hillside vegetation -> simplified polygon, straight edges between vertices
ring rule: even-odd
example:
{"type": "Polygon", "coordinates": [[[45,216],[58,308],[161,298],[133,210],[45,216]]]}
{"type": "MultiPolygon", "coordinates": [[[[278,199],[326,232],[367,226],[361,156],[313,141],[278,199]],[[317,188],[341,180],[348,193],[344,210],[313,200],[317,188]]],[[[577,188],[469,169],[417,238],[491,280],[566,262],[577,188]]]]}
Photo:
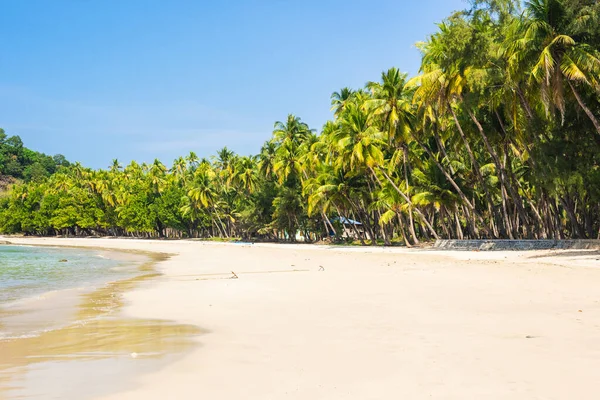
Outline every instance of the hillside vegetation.
{"type": "Polygon", "coordinates": [[[0,231],[44,235],[124,235],[148,237],[234,237],[294,240],[298,233],[313,241],[342,231],[333,218],[340,216],[363,223],[354,233],[366,244],[372,237],[383,243],[402,242],[409,246],[435,238],[597,238],[600,230],[600,3],[593,0],[532,0],[524,4],[510,0],[473,0],[470,9],[450,15],[429,38],[417,45],[423,54],[420,73],[412,78],[392,67],[361,88],[344,88],[332,94],[333,117],[317,133],[293,114],[275,125],[271,137],[256,156],[239,156],[225,148],[209,159],[199,159],[193,152],[176,160],[169,168],[161,163],[120,165],[117,160],[109,170],[92,170],[77,164],[42,179],[33,179],[32,165],[43,165],[42,161],[11,167],[16,176],[34,180],[16,186],[10,197],[0,200],[0,231]]]}
{"type": "Polygon", "coordinates": [[[22,141],[19,136],[12,136],[8,137],[4,130],[0,127],[0,191],[5,189],[11,184],[18,180],[31,181],[41,181],[54,173],[62,166],[68,167],[71,164],[61,155],[49,156],[45,154],[25,148],[22,141]]]}

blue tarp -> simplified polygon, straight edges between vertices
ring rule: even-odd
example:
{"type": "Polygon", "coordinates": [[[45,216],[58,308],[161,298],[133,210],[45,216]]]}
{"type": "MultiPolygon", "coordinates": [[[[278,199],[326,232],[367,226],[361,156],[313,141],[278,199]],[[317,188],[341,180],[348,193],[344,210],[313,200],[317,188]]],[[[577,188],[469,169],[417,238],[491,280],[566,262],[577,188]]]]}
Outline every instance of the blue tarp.
{"type": "Polygon", "coordinates": [[[331,219],[333,220],[331,221],[338,221],[345,225],[362,225],[362,223],[348,218],[342,217],[336,217],[331,219]]]}

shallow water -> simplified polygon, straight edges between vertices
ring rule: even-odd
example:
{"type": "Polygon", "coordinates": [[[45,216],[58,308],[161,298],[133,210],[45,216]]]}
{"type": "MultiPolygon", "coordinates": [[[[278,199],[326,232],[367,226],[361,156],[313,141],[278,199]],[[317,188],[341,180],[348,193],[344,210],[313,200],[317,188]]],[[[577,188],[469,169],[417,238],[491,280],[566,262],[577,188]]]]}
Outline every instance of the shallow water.
{"type": "Polygon", "coordinates": [[[161,368],[195,343],[192,338],[202,332],[197,327],[173,323],[169,321],[126,318],[118,312],[123,304],[123,294],[144,282],[149,282],[158,277],[152,262],[165,258],[94,250],[45,248],[12,246],[0,246],[1,258],[0,292],[8,291],[10,295],[3,294],[4,304],[0,303],[0,398],[42,398],[85,399],[124,389],[133,384],[135,376],[161,368]],[[69,384],[64,384],[64,376],[70,376],[69,384]]]}
{"type": "Polygon", "coordinates": [[[0,305],[31,298],[50,292],[59,290],[97,285],[110,281],[118,280],[131,276],[136,266],[128,267],[124,262],[104,257],[99,251],[95,250],[44,248],[39,247],[0,245],[0,305]]]}

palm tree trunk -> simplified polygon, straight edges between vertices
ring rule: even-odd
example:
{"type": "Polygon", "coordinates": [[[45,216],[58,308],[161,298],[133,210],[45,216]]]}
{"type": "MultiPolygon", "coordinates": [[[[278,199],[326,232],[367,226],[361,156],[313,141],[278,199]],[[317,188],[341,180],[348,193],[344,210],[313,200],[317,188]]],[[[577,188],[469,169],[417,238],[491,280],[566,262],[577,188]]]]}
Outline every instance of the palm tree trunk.
{"type": "Polygon", "coordinates": [[[443,205],[440,209],[439,214],[440,212],[439,224],[445,234],[445,237],[448,239],[452,238],[452,236],[448,227],[449,225],[447,216],[444,208],[443,205]]]}
{"type": "Polygon", "coordinates": [[[409,231],[412,237],[413,237],[413,241],[415,245],[419,245],[421,243],[420,242],[417,235],[415,231],[414,221],[413,214],[413,210],[411,206],[409,206],[408,215],[408,225],[409,231]]]}
{"type": "MultiPolygon", "coordinates": [[[[386,246],[390,246],[391,244],[391,243],[385,230],[385,226],[383,224],[379,223],[377,224],[379,225],[384,242],[385,247],[386,246]]],[[[377,212],[378,217],[379,221],[381,218],[381,214],[378,210],[377,212]]]]}
{"type": "MultiPolygon", "coordinates": [[[[403,164],[404,176],[406,188],[406,192],[408,195],[410,188],[408,178],[408,150],[405,144],[402,146],[403,154],[403,164]]],[[[415,232],[413,214],[412,205],[409,204],[408,214],[409,218],[409,229],[414,239],[415,246],[420,243],[417,236],[415,232]]]]}
{"type": "MultiPolygon", "coordinates": [[[[483,189],[487,204],[488,213],[490,214],[490,220],[494,219],[495,212],[493,210],[493,201],[486,183],[481,174],[479,163],[477,161],[455,112],[454,111],[451,104],[449,100],[447,102],[447,106],[451,113],[456,126],[467,151],[471,160],[472,166],[475,173],[476,178],[480,183],[483,189]]],[[[498,237],[498,233],[494,223],[492,223],[492,230],[494,237],[498,237]]]]}
{"type": "Polygon", "coordinates": [[[451,177],[434,155],[431,150],[420,141],[413,133],[413,137],[417,142],[428,154],[437,166],[438,168],[454,188],[464,204],[465,204],[468,210],[473,213],[474,217],[472,230],[475,236],[479,236],[477,232],[476,222],[475,219],[479,220],[485,230],[489,235],[489,230],[483,219],[472,204],[453,178],[451,177]]]}
{"type": "MultiPolygon", "coordinates": [[[[227,234],[225,226],[222,221],[215,207],[213,205],[213,210],[222,228],[222,233],[224,236],[225,237],[229,237],[227,234]]],[[[217,226],[219,226],[218,223],[217,226]]]]}
{"type": "Polygon", "coordinates": [[[452,174],[456,173],[455,172],[450,162],[450,159],[448,155],[444,144],[436,128],[432,130],[433,134],[439,149],[445,159],[447,160],[451,175],[452,174]]]}
{"type": "Polygon", "coordinates": [[[454,216],[456,228],[456,231],[457,239],[462,240],[464,239],[464,237],[462,229],[460,222],[458,208],[458,206],[455,202],[454,206],[455,210],[454,211],[454,216]]]}
{"type": "Polygon", "coordinates": [[[600,134],[600,123],[589,108],[586,106],[582,99],[580,95],[573,85],[570,80],[566,79],[579,105],[583,110],[591,121],[596,129],[597,133],[600,134]]]}
{"type": "MultiPolygon", "coordinates": [[[[504,194],[506,191],[506,187],[511,192],[511,196],[524,223],[528,223],[528,219],[523,207],[520,196],[515,191],[513,187],[509,184],[505,169],[501,162],[497,153],[491,145],[485,132],[482,126],[474,114],[469,109],[468,113],[475,124],[482,138],[487,149],[491,156],[496,167],[503,195],[503,203],[505,202],[504,194]]],[[[505,204],[503,204],[504,217],[507,232],[510,232],[509,235],[511,239],[513,239],[512,234],[510,231],[511,225],[508,221],[508,215],[506,211],[505,204]]]]}
{"type": "Polygon", "coordinates": [[[550,203],[550,207],[552,210],[552,214],[554,218],[554,221],[555,229],[558,233],[558,239],[565,239],[565,233],[564,235],[565,228],[562,224],[561,213],[556,202],[556,199],[552,199],[554,200],[550,203]]]}
{"type": "Polygon", "coordinates": [[[522,106],[526,112],[527,117],[530,121],[533,120],[534,115],[530,106],[525,97],[523,92],[521,88],[517,85],[516,89],[516,93],[517,93],[520,100],[522,106]]]}
{"type": "Polygon", "coordinates": [[[329,227],[336,237],[337,235],[337,233],[335,229],[323,211],[321,211],[321,215],[323,219],[325,226],[326,230],[329,225],[329,227]]]}
{"type": "Polygon", "coordinates": [[[515,235],[514,234],[512,225],[509,216],[509,214],[507,206],[507,197],[508,197],[504,186],[501,186],[502,211],[506,233],[508,235],[509,239],[515,239],[515,235]]]}
{"type": "MultiPolygon", "coordinates": [[[[346,195],[346,200],[348,203],[350,207],[350,209],[348,210],[351,215],[350,216],[353,220],[357,221],[358,219],[355,214],[356,214],[355,206],[353,202],[346,195]]],[[[358,230],[355,224],[350,224],[354,231],[357,236],[361,242],[362,245],[366,245],[364,235],[359,231],[358,230]]],[[[345,218],[348,218],[348,215],[346,215],[345,218]]],[[[342,217],[341,214],[340,217],[342,217]]]]}
{"type": "Polygon", "coordinates": [[[407,248],[411,248],[412,246],[409,240],[408,241],[408,236],[405,229],[405,225],[403,221],[403,217],[400,212],[396,212],[397,217],[399,222],[401,233],[403,237],[403,239],[407,248]]]}
{"type": "Polygon", "coordinates": [[[580,238],[582,237],[579,224],[573,206],[570,201],[568,203],[565,199],[564,196],[560,196],[559,200],[563,206],[570,221],[571,222],[573,238],[580,238]]]}
{"type": "MultiPolygon", "coordinates": [[[[361,217],[362,221],[358,221],[363,224],[364,229],[365,239],[370,239],[366,236],[370,235],[371,245],[375,245],[376,236],[371,224],[370,217],[367,211],[359,204],[354,202],[349,197],[347,198],[354,210],[355,214],[361,217]]],[[[355,220],[359,220],[355,215],[354,217],[355,220]]]]}
{"type": "MultiPolygon", "coordinates": [[[[389,181],[394,188],[404,199],[407,203],[412,206],[412,201],[404,194],[387,174],[381,169],[380,169],[385,178],[389,181]]],[[[440,239],[437,233],[423,214],[418,208],[413,208],[422,219],[432,234],[436,239],[440,239]]],[[[381,186],[381,183],[377,177],[375,172],[370,166],[369,168],[372,173],[376,178],[381,186]]]]}

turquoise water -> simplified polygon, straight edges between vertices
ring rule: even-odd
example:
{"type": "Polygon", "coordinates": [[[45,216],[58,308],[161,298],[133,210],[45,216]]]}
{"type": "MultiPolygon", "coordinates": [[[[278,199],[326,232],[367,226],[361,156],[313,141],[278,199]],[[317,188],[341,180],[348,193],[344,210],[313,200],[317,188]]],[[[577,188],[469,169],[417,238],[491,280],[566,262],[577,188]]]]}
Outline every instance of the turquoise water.
{"type": "Polygon", "coordinates": [[[95,285],[124,278],[132,274],[131,268],[127,268],[125,262],[105,258],[101,256],[99,251],[93,250],[68,249],[22,246],[0,245],[0,304],[32,297],[50,291],[95,285]],[[59,260],[68,260],[63,263],[59,260]]]}

